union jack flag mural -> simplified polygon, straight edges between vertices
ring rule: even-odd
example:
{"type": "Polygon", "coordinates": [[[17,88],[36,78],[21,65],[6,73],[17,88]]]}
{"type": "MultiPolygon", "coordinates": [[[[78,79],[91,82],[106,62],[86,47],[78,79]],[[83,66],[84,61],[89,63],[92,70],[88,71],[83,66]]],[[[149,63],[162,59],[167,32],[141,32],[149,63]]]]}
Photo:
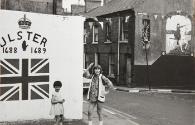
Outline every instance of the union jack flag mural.
{"type": "Polygon", "coordinates": [[[48,59],[1,59],[0,62],[0,101],[4,101],[23,100],[46,99],[50,98],[49,97],[49,63],[48,59]]]}

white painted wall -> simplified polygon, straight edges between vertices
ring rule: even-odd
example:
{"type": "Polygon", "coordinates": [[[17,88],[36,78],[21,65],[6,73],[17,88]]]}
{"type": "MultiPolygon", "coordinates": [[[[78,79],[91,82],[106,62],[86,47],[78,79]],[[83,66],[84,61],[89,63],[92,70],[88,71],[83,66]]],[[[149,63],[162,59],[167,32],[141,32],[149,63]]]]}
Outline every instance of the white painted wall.
{"type": "MultiPolygon", "coordinates": [[[[62,16],[42,14],[13,11],[0,10],[0,38],[4,37],[8,34],[14,38],[16,38],[18,30],[24,32],[29,31],[38,33],[48,39],[46,45],[47,50],[45,54],[34,54],[30,53],[30,49],[24,52],[21,47],[21,42],[20,40],[9,43],[5,46],[14,46],[18,48],[18,53],[2,53],[2,47],[0,47],[0,59],[4,59],[19,58],[19,59],[26,58],[30,59],[33,58],[48,58],[50,67],[49,76],[50,96],[51,98],[51,92],[53,89],[53,82],[57,80],[62,81],[63,85],[61,90],[66,101],[65,100],[64,106],[65,112],[64,117],[72,119],[82,119],[82,84],[83,44],[83,24],[84,18],[75,16],[62,16]],[[26,17],[31,20],[32,24],[30,29],[20,29],[18,25],[18,20],[24,16],[26,13],[26,17]]],[[[0,101],[0,121],[28,120],[46,118],[44,119],[53,118],[52,116],[49,116],[49,111],[51,106],[50,99],[33,100],[29,100],[7,101],[0,101]]],[[[29,47],[41,47],[43,46],[29,40],[28,43],[29,47]]],[[[27,39],[27,34],[26,36],[22,39],[27,39]]],[[[4,85],[0,81],[0,86],[4,85]]],[[[22,84],[18,83],[19,87],[22,84]]]]}

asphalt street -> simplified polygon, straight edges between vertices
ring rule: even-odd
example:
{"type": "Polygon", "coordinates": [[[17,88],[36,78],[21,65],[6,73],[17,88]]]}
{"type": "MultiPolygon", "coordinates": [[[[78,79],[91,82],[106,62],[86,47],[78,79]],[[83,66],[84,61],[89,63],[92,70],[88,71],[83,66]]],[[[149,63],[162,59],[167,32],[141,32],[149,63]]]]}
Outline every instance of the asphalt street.
{"type": "Polygon", "coordinates": [[[131,93],[116,91],[112,91],[107,95],[105,105],[109,110],[109,108],[115,110],[120,111],[120,113],[128,114],[134,122],[135,122],[141,125],[194,125],[195,123],[194,121],[195,117],[195,94],[191,94],[167,93],[159,93],[147,92],[131,93]]]}
{"type": "MultiPolygon", "coordinates": [[[[185,93],[166,93],[150,92],[146,91],[142,92],[130,93],[122,91],[111,91],[106,97],[106,101],[104,104],[103,113],[104,121],[104,125],[195,125],[195,94],[185,93]]],[[[39,120],[29,121],[21,121],[0,123],[0,125],[54,125],[54,119],[39,120]]],[[[87,125],[87,113],[88,103],[86,100],[86,95],[84,95],[83,106],[83,119],[79,120],[71,120],[67,119],[64,121],[64,125],[87,125]]],[[[93,125],[98,125],[99,121],[98,120],[97,113],[94,112],[93,119],[93,125]]]]}

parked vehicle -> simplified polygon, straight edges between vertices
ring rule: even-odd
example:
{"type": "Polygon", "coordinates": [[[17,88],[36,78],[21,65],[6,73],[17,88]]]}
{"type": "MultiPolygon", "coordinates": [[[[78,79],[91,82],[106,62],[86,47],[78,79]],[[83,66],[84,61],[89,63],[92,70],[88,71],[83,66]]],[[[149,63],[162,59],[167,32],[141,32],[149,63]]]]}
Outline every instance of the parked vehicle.
{"type": "MultiPolygon", "coordinates": [[[[88,78],[83,77],[83,94],[86,94],[87,93],[90,86],[91,79],[86,79],[88,78]]],[[[84,72],[86,69],[83,70],[83,71],[84,72]]]]}

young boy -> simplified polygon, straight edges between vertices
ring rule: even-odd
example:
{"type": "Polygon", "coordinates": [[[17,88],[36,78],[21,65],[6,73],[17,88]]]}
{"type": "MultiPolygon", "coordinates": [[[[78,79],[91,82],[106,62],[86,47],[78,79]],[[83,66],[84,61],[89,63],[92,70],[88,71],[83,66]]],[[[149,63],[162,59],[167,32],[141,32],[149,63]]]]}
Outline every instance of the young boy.
{"type": "Polygon", "coordinates": [[[105,101],[105,95],[109,92],[105,90],[107,89],[105,88],[110,88],[114,90],[115,90],[111,81],[103,75],[102,74],[102,69],[100,65],[98,65],[94,66],[92,70],[92,74],[89,74],[89,70],[94,64],[95,63],[91,63],[84,73],[84,77],[92,79],[92,81],[91,81],[88,93],[87,98],[89,102],[88,111],[88,120],[89,124],[87,125],[92,125],[92,115],[95,107],[97,106],[97,112],[99,119],[99,125],[103,125],[102,107],[102,106],[105,101]]]}

